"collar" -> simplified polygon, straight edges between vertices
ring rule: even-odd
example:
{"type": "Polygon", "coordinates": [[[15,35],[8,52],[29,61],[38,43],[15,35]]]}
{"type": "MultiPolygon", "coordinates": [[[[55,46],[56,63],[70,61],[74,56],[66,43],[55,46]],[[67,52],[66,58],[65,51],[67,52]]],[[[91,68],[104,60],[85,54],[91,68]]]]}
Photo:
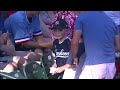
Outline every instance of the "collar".
{"type": "Polygon", "coordinates": [[[26,11],[25,12],[25,16],[28,23],[29,25],[30,23],[28,19],[26,11]]]}
{"type": "Polygon", "coordinates": [[[68,37],[66,37],[61,41],[58,40],[59,44],[63,43],[67,38],[68,40],[68,37]]]}

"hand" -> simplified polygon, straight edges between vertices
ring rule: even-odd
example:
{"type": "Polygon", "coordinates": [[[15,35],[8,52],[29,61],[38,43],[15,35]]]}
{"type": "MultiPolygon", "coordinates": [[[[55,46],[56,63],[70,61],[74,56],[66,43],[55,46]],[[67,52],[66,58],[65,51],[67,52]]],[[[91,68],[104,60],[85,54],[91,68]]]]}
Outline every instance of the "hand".
{"type": "Polygon", "coordinates": [[[2,50],[8,54],[6,55],[12,55],[12,56],[16,54],[16,53],[15,49],[13,45],[11,46],[6,45],[2,45],[1,47],[1,51],[2,50]]]}
{"type": "Polygon", "coordinates": [[[50,67],[50,72],[53,76],[55,74],[56,68],[54,67],[50,67]]]}
{"type": "Polygon", "coordinates": [[[73,65],[74,63],[77,67],[78,65],[78,58],[74,58],[74,60],[73,65]]]}
{"type": "Polygon", "coordinates": [[[55,72],[56,73],[60,73],[64,71],[65,69],[62,67],[58,67],[55,72]]]}

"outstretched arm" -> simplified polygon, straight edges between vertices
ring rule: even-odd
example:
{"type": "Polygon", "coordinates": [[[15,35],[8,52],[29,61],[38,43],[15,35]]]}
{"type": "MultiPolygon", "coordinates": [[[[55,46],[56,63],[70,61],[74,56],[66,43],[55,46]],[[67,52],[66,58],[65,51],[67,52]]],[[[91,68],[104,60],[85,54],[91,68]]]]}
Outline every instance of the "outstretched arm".
{"type": "Polygon", "coordinates": [[[78,47],[79,41],[81,38],[80,38],[82,33],[81,32],[80,30],[75,30],[73,36],[73,38],[71,42],[71,48],[74,61],[74,65],[75,63],[77,66],[78,62],[78,58],[77,55],[78,51],[78,47]]]}

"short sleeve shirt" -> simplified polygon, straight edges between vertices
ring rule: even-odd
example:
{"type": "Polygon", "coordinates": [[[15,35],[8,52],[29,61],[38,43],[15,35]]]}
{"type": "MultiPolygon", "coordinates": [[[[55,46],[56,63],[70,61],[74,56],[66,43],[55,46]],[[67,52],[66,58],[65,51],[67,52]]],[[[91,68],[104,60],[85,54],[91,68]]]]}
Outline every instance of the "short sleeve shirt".
{"type": "Polygon", "coordinates": [[[117,27],[113,20],[107,16],[104,12],[98,11],[88,11],[86,12],[85,12],[79,15],[77,19],[76,18],[75,26],[75,30],[80,30],[80,33],[81,31],[83,35],[84,45],[85,45],[86,57],[85,63],[86,65],[90,65],[106,63],[110,63],[115,62],[115,56],[114,39],[115,35],[119,35],[117,27]]]}
{"type": "Polygon", "coordinates": [[[39,17],[37,16],[32,17],[32,21],[31,24],[28,20],[26,13],[26,11],[19,11],[15,13],[10,16],[5,22],[5,27],[9,32],[10,37],[13,43],[16,44],[20,44],[27,41],[32,40],[33,40],[33,37],[36,36],[41,35],[42,33],[39,20],[39,17]]]}
{"type": "Polygon", "coordinates": [[[54,40],[53,45],[53,50],[52,48],[53,52],[54,54],[55,52],[55,54],[56,60],[55,58],[57,66],[59,67],[65,65],[69,55],[70,47],[70,43],[71,43],[70,39],[66,38],[62,43],[59,43],[58,39],[54,40]]]}

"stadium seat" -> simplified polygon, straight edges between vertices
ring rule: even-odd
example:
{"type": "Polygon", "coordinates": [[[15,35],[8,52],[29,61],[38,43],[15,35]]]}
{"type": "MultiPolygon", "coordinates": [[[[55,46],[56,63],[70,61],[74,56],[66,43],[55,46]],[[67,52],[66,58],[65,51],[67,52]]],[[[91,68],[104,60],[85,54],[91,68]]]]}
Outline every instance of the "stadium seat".
{"type": "Polygon", "coordinates": [[[24,77],[18,69],[17,71],[16,71],[9,73],[4,72],[0,71],[1,80],[2,79],[28,79],[24,77]]]}
{"type": "Polygon", "coordinates": [[[51,68],[54,63],[55,58],[52,53],[47,53],[45,54],[44,54],[41,60],[44,68],[45,68],[45,70],[47,74],[48,79],[54,79],[52,78],[57,79],[61,79],[61,76],[52,76],[50,73],[50,66],[51,68]]]}
{"type": "Polygon", "coordinates": [[[42,63],[32,62],[28,64],[23,68],[23,72],[26,78],[29,79],[48,79],[46,72],[43,66],[42,67],[42,63]]]}
{"type": "Polygon", "coordinates": [[[53,53],[47,53],[43,55],[42,60],[41,60],[46,71],[48,77],[50,76],[48,75],[52,75],[48,72],[50,72],[50,68],[54,63],[54,58],[52,54],[53,53]]]}

